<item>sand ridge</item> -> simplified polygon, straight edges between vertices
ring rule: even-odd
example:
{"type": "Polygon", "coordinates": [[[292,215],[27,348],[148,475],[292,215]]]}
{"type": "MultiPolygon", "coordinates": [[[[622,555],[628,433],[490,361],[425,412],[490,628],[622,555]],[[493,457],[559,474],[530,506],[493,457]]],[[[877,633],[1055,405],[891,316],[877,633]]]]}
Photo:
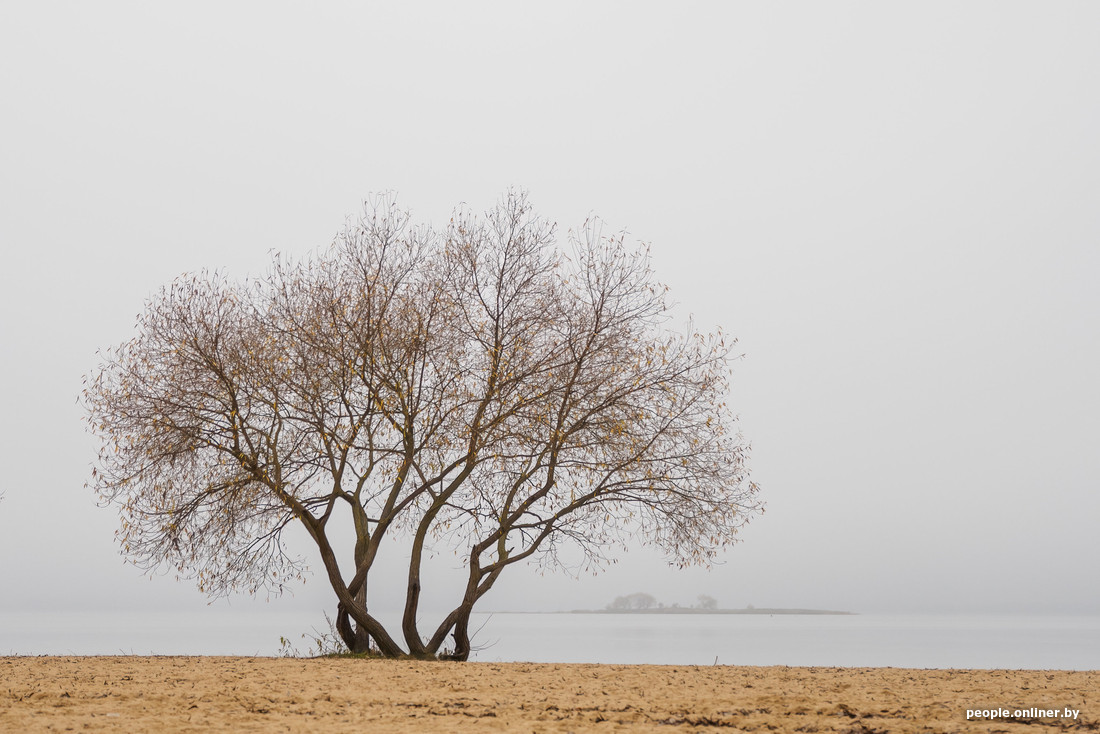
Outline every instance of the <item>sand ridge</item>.
{"type": "Polygon", "coordinates": [[[119,656],[115,657],[0,657],[0,731],[249,732],[455,731],[460,732],[764,731],[873,733],[880,732],[1043,732],[1100,730],[1100,672],[618,665],[423,662],[356,659],[317,659],[119,656]],[[967,719],[967,709],[1078,709],[1078,717],[967,719]]]}

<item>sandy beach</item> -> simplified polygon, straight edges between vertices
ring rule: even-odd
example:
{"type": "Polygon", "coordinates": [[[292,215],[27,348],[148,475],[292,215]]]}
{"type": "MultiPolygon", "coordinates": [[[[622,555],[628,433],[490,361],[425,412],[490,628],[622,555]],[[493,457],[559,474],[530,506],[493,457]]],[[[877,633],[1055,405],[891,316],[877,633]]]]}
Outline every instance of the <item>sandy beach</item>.
{"type": "Polygon", "coordinates": [[[724,667],[455,663],[339,659],[120,656],[116,657],[0,657],[0,731],[111,731],[128,732],[273,731],[457,731],[556,732],[728,730],[822,732],[1014,732],[1100,729],[1100,672],[756,667],[724,667]]]}

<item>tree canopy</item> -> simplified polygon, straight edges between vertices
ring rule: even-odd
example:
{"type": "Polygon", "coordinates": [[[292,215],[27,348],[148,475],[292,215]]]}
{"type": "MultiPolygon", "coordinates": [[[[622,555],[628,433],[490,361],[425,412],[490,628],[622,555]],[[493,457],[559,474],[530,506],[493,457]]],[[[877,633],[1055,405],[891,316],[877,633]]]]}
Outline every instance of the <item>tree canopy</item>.
{"type": "Polygon", "coordinates": [[[675,564],[708,564],[761,507],[746,467],[747,450],[727,402],[732,342],[722,334],[671,329],[666,288],[654,279],[647,254],[589,220],[559,245],[554,225],[534,214],[524,194],[510,193],[482,217],[460,208],[442,230],[418,224],[390,198],[368,204],[325,250],[297,261],[277,255],[267,276],[238,282],[218,273],[187,274],[161,289],[145,304],[132,339],[103,353],[83,392],[89,424],[102,443],[92,483],[102,499],[121,508],[120,542],[127,557],[146,568],[173,567],[209,594],[281,589],[302,573],[304,560],[286,551],[283,533],[294,522],[305,528],[338,601],[336,627],[352,650],[375,648],[385,655],[469,657],[469,613],[507,567],[530,560],[554,565],[569,543],[598,565],[624,544],[639,541],[660,547],[675,564]],[[451,611],[422,635],[418,615],[425,546],[442,542],[465,557],[465,588],[451,611]],[[397,553],[400,547],[410,556],[401,636],[390,633],[367,608],[367,581],[380,551],[397,553]],[[354,547],[341,548],[331,527],[350,526],[354,547]]]}

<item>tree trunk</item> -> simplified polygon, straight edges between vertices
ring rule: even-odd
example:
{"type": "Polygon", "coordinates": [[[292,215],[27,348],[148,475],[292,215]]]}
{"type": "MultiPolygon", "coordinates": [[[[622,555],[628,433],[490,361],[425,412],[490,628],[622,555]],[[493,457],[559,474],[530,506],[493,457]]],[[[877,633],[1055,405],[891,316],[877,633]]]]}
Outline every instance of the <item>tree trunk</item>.
{"type": "MultiPolygon", "coordinates": [[[[368,631],[360,625],[352,621],[345,607],[342,603],[338,605],[336,623],[336,629],[341,639],[350,652],[358,654],[370,652],[371,637],[368,631]]],[[[366,610],[366,582],[355,595],[356,602],[362,605],[366,610]]]]}
{"type": "Polygon", "coordinates": [[[431,656],[425,647],[419,633],[416,621],[416,615],[420,590],[419,572],[410,573],[405,611],[402,620],[402,631],[411,657],[422,658],[431,656]]]}
{"type": "MultiPolygon", "coordinates": [[[[355,635],[355,646],[348,646],[354,653],[366,653],[370,651],[370,645],[371,639],[367,630],[356,622],[355,635]]],[[[367,584],[365,580],[357,592],[355,597],[357,602],[367,609],[367,584]]]]}
{"type": "Polygon", "coordinates": [[[454,627],[453,635],[455,643],[455,649],[451,652],[442,656],[444,659],[464,662],[468,660],[471,651],[469,635],[469,623],[472,610],[472,605],[468,605],[464,604],[454,627]]]}
{"type": "Polygon", "coordinates": [[[411,657],[418,658],[427,658],[434,657],[426,647],[418,629],[417,616],[421,588],[420,577],[422,554],[426,536],[431,523],[442,504],[438,501],[429,511],[421,521],[413,540],[409,565],[406,602],[402,620],[402,632],[411,657]]]}
{"type": "Polygon", "coordinates": [[[348,612],[343,603],[339,603],[337,609],[337,613],[335,625],[337,631],[346,647],[353,652],[356,644],[356,632],[351,623],[348,612]]]}

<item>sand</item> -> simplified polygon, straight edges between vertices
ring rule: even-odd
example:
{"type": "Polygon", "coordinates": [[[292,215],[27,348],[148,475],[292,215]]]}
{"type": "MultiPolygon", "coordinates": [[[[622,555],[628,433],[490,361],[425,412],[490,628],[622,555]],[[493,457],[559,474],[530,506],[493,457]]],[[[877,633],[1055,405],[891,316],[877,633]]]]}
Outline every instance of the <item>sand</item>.
{"type": "Polygon", "coordinates": [[[458,663],[338,659],[122,656],[118,657],[0,657],[0,731],[238,732],[413,732],[571,732],[740,730],[806,732],[1045,732],[1100,729],[1100,672],[728,667],[458,663]],[[1007,717],[967,719],[967,709],[1007,709],[1007,717]],[[1080,711],[1076,719],[1064,713],[1067,708],[1080,711]]]}

